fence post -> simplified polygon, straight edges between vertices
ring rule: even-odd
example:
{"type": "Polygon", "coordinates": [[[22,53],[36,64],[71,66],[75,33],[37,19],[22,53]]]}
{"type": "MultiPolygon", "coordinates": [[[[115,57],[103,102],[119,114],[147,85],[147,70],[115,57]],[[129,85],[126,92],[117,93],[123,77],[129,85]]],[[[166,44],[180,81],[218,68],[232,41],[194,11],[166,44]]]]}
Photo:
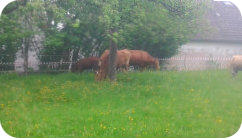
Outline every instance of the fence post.
{"type": "Polygon", "coordinates": [[[72,67],[73,57],[74,49],[73,49],[70,54],[70,61],[69,59],[70,62],[68,71],[71,72],[72,67]]]}

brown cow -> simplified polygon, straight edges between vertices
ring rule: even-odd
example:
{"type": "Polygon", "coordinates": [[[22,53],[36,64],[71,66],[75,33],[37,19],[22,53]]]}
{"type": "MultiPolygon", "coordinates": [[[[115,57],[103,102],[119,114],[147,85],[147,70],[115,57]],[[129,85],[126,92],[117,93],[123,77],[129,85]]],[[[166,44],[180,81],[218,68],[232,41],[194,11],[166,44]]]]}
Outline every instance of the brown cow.
{"type": "Polygon", "coordinates": [[[94,70],[98,70],[98,64],[99,58],[97,57],[88,57],[90,58],[85,58],[80,60],[73,65],[72,68],[72,72],[76,72],[80,71],[78,72],[84,72],[82,71],[91,69],[94,70]]]}
{"type": "MultiPolygon", "coordinates": [[[[99,60],[99,70],[96,75],[95,77],[97,81],[99,81],[106,78],[107,76],[108,70],[109,54],[109,50],[105,50],[105,51],[102,55],[99,60]]],[[[122,68],[120,69],[125,68],[123,69],[127,70],[129,66],[130,55],[131,56],[130,52],[126,49],[122,50],[117,51],[116,59],[115,64],[117,68],[122,68]]]]}
{"type": "Polygon", "coordinates": [[[130,63],[129,64],[136,67],[137,66],[141,68],[143,70],[145,68],[152,66],[154,66],[156,70],[159,70],[160,68],[159,64],[159,60],[158,59],[153,57],[148,53],[144,51],[140,50],[129,50],[131,53],[130,63]]]}
{"type": "Polygon", "coordinates": [[[230,64],[231,68],[232,74],[234,77],[238,74],[238,71],[242,71],[242,55],[235,55],[237,56],[233,56],[233,58],[231,62],[231,66],[230,64]]]}

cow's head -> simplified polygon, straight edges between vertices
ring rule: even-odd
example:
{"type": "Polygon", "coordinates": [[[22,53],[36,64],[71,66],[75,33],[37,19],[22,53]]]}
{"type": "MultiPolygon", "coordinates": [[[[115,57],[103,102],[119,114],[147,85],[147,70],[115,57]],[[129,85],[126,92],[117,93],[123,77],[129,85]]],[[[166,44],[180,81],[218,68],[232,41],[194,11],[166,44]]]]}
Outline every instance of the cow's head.
{"type": "Polygon", "coordinates": [[[98,64],[98,69],[99,70],[95,71],[95,79],[96,81],[100,81],[102,79],[101,74],[102,73],[101,66],[101,59],[99,59],[98,64]]]}
{"type": "Polygon", "coordinates": [[[96,81],[100,81],[100,76],[99,72],[101,71],[97,70],[99,71],[95,71],[95,79],[96,81]]]}
{"type": "Polygon", "coordinates": [[[107,67],[108,69],[107,65],[108,67],[107,63],[107,59],[101,59],[100,57],[98,64],[99,69],[100,70],[96,71],[95,78],[96,81],[100,81],[106,78],[107,74],[107,67]]]}

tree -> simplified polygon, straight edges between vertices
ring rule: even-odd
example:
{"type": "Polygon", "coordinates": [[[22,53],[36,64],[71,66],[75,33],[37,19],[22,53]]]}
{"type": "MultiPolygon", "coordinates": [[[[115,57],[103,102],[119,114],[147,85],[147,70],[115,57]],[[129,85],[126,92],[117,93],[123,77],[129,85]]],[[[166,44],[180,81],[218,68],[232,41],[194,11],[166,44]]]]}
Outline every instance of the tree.
{"type": "Polygon", "coordinates": [[[138,3],[139,8],[137,14],[139,14],[139,19],[135,20],[136,23],[127,25],[123,30],[121,37],[125,37],[119,41],[120,45],[125,48],[136,49],[140,49],[150,52],[153,56],[160,57],[170,57],[177,52],[178,47],[188,42],[196,34],[203,29],[199,26],[201,22],[206,22],[204,19],[204,14],[207,10],[208,4],[206,0],[201,3],[195,5],[196,1],[185,1],[176,0],[172,1],[168,0],[163,1],[155,0],[147,0],[149,1],[138,3]],[[179,8],[181,4],[185,6],[191,8],[179,8]]]}
{"type": "MultiPolygon", "coordinates": [[[[6,24],[7,22],[5,21],[11,21],[12,24],[9,25],[16,25],[13,27],[16,32],[17,36],[17,43],[19,44],[16,44],[16,41],[14,41],[15,43],[13,47],[11,44],[8,44],[7,49],[13,48],[12,49],[11,54],[14,58],[10,60],[13,61],[14,61],[15,57],[15,54],[18,49],[18,48],[22,47],[22,51],[24,58],[24,69],[25,73],[27,73],[28,65],[28,52],[30,45],[31,37],[33,34],[32,18],[34,18],[34,17],[33,13],[34,9],[28,2],[27,4],[27,0],[21,0],[12,3],[3,10],[2,20],[7,19],[9,19],[4,21],[6,24]]],[[[6,42],[10,42],[12,37],[10,37],[9,33],[13,33],[12,32],[8,32],[8,40],[7,38],[6,42]]],[[[8,25],[5,25],[5,27],[8,26],[8,25]]],[[[16,34],[15,37],[16,39],[16,34]]]]}
{"type": "Polygon", "coordinates": [[[208,6],[208,0],[198,0],[194,1],[188,0],[67,0],[34,0],[20,0],[14,3],[4,10],[5,15],[10,19],[20,25],[18,27],[21,31],[21,45],[25,53],[25,57],[27,57],[27,52],[30,46],[33,47],[33,37],[40,32],[44,32],[45,38],[43,41],[44,46],[39,53],[41,61],[53,61],[53,58],[48,55],[56,55],[55,61],[66,61],[71,63],[77,60],[81,55],[85,57],[92,56],[99,56],[106,49],[110,49],[109,64],[109,77],[113,82],[115,79],[115,61],[117,49],[127,48],[132,49],[139,49],[147,51],[152,55],[158,57],[169,57],[173,55],[177,52],[179,46],[188,42],[197,32],[202,30],[199,23],[203,22],[203,16],[208,6]]]}
{"type": "MultiPolygon", "coordinates": [[[[72,62],[77,60],[80,54],[86,57],[91,56],[98,56],[105,48],[106,50],[105,43],[105,39],[103,35],[104,27],[100,24],[99,20],[100,10],[99,5],[92,0],[88,1],[87,0],[83,1],[72,0],[68,1],[56,1],[55,5],[56,4],[58,8],[63,10],[64,15],[62,19],[60,20],[55,19],[55,16],[49,16],[49,20],[54,22],[46,28],[46,37],[45,46],[41,53],[43,55],[60,55],[68,57],[72,57],[70,59],[65,58],[66,61],[72,62]],[[58,24],[62,26],[58,28],[58,24]]],[[[56,61],[60,61],[64,58],[61,56],[56,58],[56,61]]],[[[47,60],[51,58],[46,56],[42,58],[43,61],[47,60]]]]}
{"type": "Polygon", "coordinates": [[[3,70],[12,70],[15,68],[9,63],[13,63],[14,62],[16,57],[15,53],[17,52],[18,47],[22,46],[21,45],[21,35],[20,31],[16,22],[4,14],[2,14],[0,20],[0,27],[1,25],[0,32],[0,63],[5,63],[5,65],[0,65],[0,69],[3,70]],[[9,64],[7,64],[8,62],[9,64]]]}
{"type": "MultiPolygon", "coordinates": [[[[19,0],[9,4],[3,11],[3,16],[5,16],[10,20],[15,23],[15,27],[20,32],[15,33],[19,33],[18,38],[18,45],[15,45],[15,50],[21,49],[22,54],[24,61],[24,70],[25,74],[27,74],[28,68],[28,53],[30,49],[35,49],[36,45],[34,41],[34,38],[41,32],[40,28],[43,24],[47,24],[48,20],[47,16],[47,8],[49,9],[48,10],[57,11],[54,4],[48,6],[44,5],[53,2],[53,0],[46,1],[40,0],[34,0],[36,1],[28,0],[19,0]]],[[[11,53],[15,58],[16,53],[11,53]]]]}
{"type": "Polygon", "coordinates": [[[107,37],[109,38],[110,42],[109,69],[109,77],[113,82],[115,79],[115,65],[114,63],[118,44],[126,48],[141,49],[146,50],[152,54],[158,57],[167,57],[171,56],[175,54],[179,46],[185,43],[197,32],[193,31],[198,24],[199,19],[201,19],[204,11],[207,4],[203,2],[199,1],[192,2],[189,0],[183,0],[185,1],[178,0],[172,1],[168,0],[164,1],[160,0],[129,0],[125,1],[119,0],[106,0],[102,2],[103,6],[103,15],[101,18],[105,26],[107,37]]]}
{"type": "Polygon", "coordinates": [[[129,25],[135,23],[134,21],[137,20],[138,16],[132,16],[132,15],[135,11],[135,6],[137,5],[136,1],[130,0],[126,1],[118,0],[104,0],[106,1],[102,1],[102,9],[103,13],[101,17],[100,18],[101,22],[104,24],[105,28],[105,35],[108,39],[110,43],[109,42],[110,51],[109,56],[109,60],[108,75],[111,81],[115,81],[116,80],[115,73],[116,68],[115,63],[118,46],[119,39],[123,37],[120,35],[124,28],[129,25]]]}

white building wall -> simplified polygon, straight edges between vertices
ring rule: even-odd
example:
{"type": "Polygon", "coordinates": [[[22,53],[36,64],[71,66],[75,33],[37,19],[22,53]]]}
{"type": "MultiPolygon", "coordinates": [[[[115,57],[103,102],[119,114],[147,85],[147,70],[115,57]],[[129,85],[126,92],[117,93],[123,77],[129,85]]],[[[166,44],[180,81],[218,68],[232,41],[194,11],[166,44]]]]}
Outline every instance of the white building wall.
{"type": "MultiPolygon", "coordinates": [[[[44,38],[44,35],[42,34],[38,34],[40,35],[35,35],[33,39],[33,41],[35,45],[36,46],[31,46],[28,53],[29,58],[28,59],[28,68],[32,69],[34,71],[38,71],[39,69],[39,59],[37,55],[39,49],[40,51],[42,47],[43,48],[42,42],[44,38]]],[[[15,66],[15,71],[18,72],[24,72],[24,61],[22,53],[22,52],[21,48],[16,54],[16,58],[17,57],[14,64],[15,66]]]]}
{"type": "MultiPolygon", "coordinates": [[[[28,68],[33,69],[31,70],[38,71],[39,69],[38,62],[39,62],[36,51],[32,51],[34,50],[28,52],[29,57],[28,60],[28,68]]],[[[24,61],[21,50],[19,50],[16,55],[17,55],[17,58],[15,62],[15,71],[18,72],[24,72],[24,65],[23,67],[24,61]]]]}
{"type": "Polygon", "coordinates": [[[229,68],[230,62],[231,59],[233,55],[242,55],[242,44],[238,43],[233,43],[213,42],[192,42],[187,44],[180,47],[178,54],[173,57],[169,60],[163,61],[163,65],[164,69],[171,70],[198,70],[217,69],[225,69],[229,68]]]}
{"type": "Polygon", "coordinates": [[[184,55],[184,54],[197,56],[201,55],[208,56],[221,56],[221,57],[237,55],[242,55],[242,43],[232,43],[214,42],[192,42],[182,46],[181,47],[179,50],[179,54],[177,55],[184,55]]]}

